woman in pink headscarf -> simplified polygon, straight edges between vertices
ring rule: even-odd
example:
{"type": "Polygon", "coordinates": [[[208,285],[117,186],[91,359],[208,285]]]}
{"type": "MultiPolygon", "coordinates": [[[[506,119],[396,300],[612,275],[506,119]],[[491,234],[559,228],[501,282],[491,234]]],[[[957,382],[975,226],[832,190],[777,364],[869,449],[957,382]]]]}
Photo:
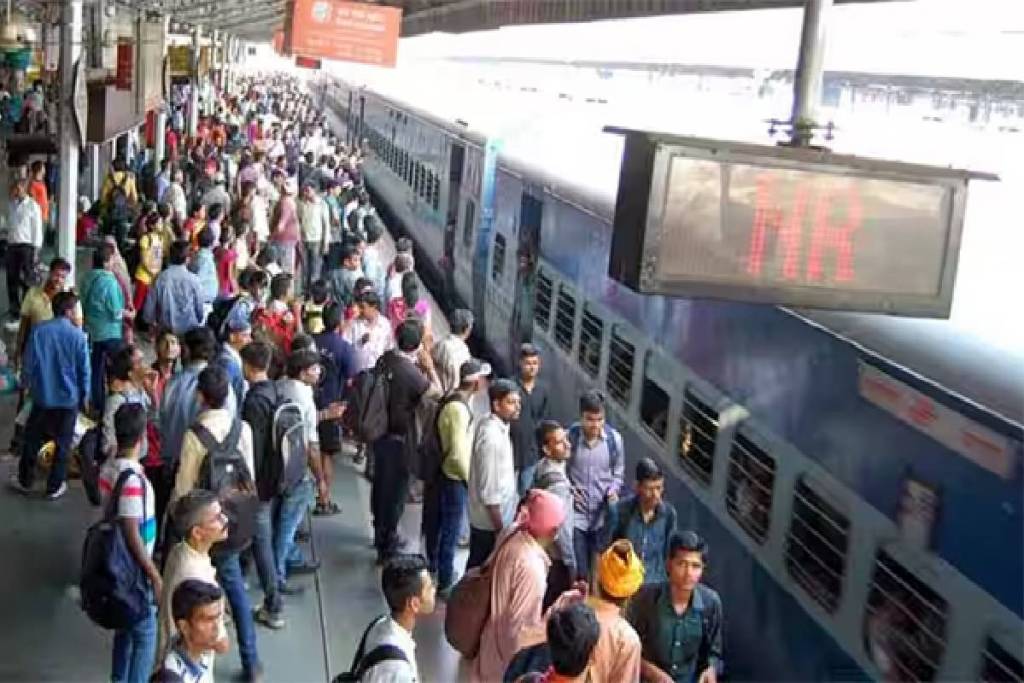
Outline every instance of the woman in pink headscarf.
{"type": "Polygon", "coordinates": [[[541,611],[550,561],[543,547],[551,543],[565,515],[561,500],[547,491],[534,489],[528,492],[515,521],[499,538],[494,552],[488,562],[493,563],[491,591],[491,611],[481,635],[479,654],[471,663],[471,681],[485,683],[502,680],[509,663],[518,650],[545,641],[548,613],[583,597],[579,590],[565,591],[546,612],[541,611]]]}

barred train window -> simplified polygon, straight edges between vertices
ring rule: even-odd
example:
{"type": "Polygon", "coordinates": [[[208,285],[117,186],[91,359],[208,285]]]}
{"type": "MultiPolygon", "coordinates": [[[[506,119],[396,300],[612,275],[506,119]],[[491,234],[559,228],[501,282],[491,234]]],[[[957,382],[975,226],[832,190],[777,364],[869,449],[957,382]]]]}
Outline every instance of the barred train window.
{"type": "Polygon", "coordinates": [[[983,660],[981,679],[984,683],[1024,683],[1024,665],[1021,661],[998,644],[993,639],[989,638],[986,643],[983,660]]]}
{"type": "Polygon", "coordinates": [[[500,281],[504,273],[505,266],[506,244],[506,239],[501,233],[495,233],[494,247],[492,258],[492,267],[491,276],[493,281],[500,281]]]}
{"type": "Polygon", "coordinates": [[[945,634],[947,615],[947,602],[935,591],[905,568],[884,550],[879,550],[866,607],[864,631],[866,651],[882,670],[882,679],[889,680],[932,681],[938,672],[946,645],[945,634]]]}
{"type": "Polygon", "coordinates": [[[475,204],[473,200],[467,198],[465,207],[463,231],[463,244],[465,248],[470,249],[473,245],[473,240],[475,216],[475,204]]]}
{"type": "Polygon", "coordinates": [[[432,204],[435,211],[439,210],[440,204],[440,199],[441,185],[440,181],[436,175],[433,182],[433,192],[432,194],[433,200],[432,204]]]}
{"type": "Polygon", "coordinates": [[[613,326],[611,334],[608,371],[606,383],[606,387],[610,396],[624,407],[629,405],[635,357],[635,346],[630,342],[616,333],[617,328],[613,326]]]}
{"type": "Polygon", "coordinates": [[[786,565],[790,575],[809,595],[829,612],[834,612],[838,605],[842,590],[848,544],[849,519],[810,487],[801,479],[795,488],[791,522],[787,536],[786,565]]]}
{"type": "Polygon", "coordinates": [[[664,441],[667,431],[669,404],[669,396],[661,386],[653,379],[652,367],[651,363],[652,353],[648,351],[645,368],[640,405],[640,416],[643,423],[653,435],[664,441]]]}
{"type": "Polygon", "coordinates": [[[536,325],[541,328],[547,330],[549,326],[553,294],[553,280],[543,271],[538,271],[535,292],[534,319],[536,325]]]}
{"type": "Polygon", "coordinates": [[[726,494],[727,509],[731,515],[756,542],[763,543],[770,525],[775,471],[776,467],[774,459],[741,433],[737,433],[731,447],[726,494]]]}
{"type": "Polygon", "coordinates": [[[597,378],[600,369],[601,349],[603,334],[603,321],[598,315],[591,311],[585,304],[582,317],[580,346],[578,353],[578,360],[581,367],[591,378],[597,378]]]}
{"type": "Polygon", "coordinates": [[[575,297],[564,284],[560,289],[557,304],[554,331],[554,337],[556,344],[566,352],[571,353],[572,351],[576,310],[577,304],[575,297]]]}
{"type": "Polygon", "coordinates": [[[710,485],[713,469],[715,444],[718,431],[718,415],[706,404],[698,398],[691,390],[687,389],[683,395],[683,404],[680,419],[680,433],[679,454],[680,462],[686,470],[700,482],[706,485],[710,485]]]}

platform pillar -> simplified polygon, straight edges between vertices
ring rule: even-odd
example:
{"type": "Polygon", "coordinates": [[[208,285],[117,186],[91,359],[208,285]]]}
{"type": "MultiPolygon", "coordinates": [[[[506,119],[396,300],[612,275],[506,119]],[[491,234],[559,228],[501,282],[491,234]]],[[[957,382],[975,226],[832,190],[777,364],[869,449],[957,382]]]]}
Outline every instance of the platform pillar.
{"type": "Polygon", "coordinates": [[[800,49],[794,83],[794,99],[791,120],[791,144],[795,146],[807,146],[813,136],[813,128],[817,123],[817,112],[821,97],[827,28],[827,20],[833,5],[833,0],[806,0],[805,4],[800,49]]]}
{"type": "Polygon", "coordinates": [[[199,113],[198,109],[200,80],[199,74],[201,45],[200,47],[201,30],[201,26],[197,25],[193,28],[191,90],[188,115],[187,130],[189,137],[193,137],[197,134],[199,113]]]}
{"type": "Polygon", "coordinates": [[[154,169],[158,172],[165,155],[166,129],[168,122],[167,109],[166,104],[162,103],[156,109],[154,131],[154,142],[153,151],[154,169]]]}
{"type": "Polygon", "coordinates": [[[73,88],[76,63],[81,53],[83,4],[81,0],[64,0],[59,63],[60,70],[59,173],[57,224],[57,253],[74,266],[76,262],[76,224],[80,141],[74,116],[73,88]]]}

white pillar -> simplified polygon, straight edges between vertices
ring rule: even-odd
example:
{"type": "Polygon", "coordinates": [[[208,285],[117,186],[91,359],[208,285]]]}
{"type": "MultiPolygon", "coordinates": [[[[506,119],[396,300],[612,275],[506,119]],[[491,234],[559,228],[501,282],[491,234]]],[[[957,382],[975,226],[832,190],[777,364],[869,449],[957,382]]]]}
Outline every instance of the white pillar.
{"type": "Polygon", "coordinates": [[[89,166],[90,170],[90,199],[95,202],[99,197],[101,186],[100,164],[101,156],[101,144],[89,144],[88,147],[90,154],[89,166]]]}
{"type": "Polygon", "coordinates": [[[199,113],[198,108],[200,80],[199,75],[201,27],[197,24],[193,30],[193,43],[191,85],[191,93],[189,105],[189,112],[187,130],[189,136],[193,137],[197,134],[199,113]]]}
{"type": "Polygon", "coordinates": [[[81,53],[82,37],[82,0],[64,0],[61,36],[60,65],[61,98],[60,107],[59,160],[60,160],[58,198],[57,252],[74,266],[76,262],[76,231],[79,154],[79,140],[74,118],[72,98],[75,64],[81,53]]]}
{"type": "Polygon", "coordinates": [[[166,128],[168,123],[167,110],[165,104],[160,104],[156,110],[154,133],[154,143],[153,150],[154,170],[159,171],[160,165],[165,155],[166,128]]]}

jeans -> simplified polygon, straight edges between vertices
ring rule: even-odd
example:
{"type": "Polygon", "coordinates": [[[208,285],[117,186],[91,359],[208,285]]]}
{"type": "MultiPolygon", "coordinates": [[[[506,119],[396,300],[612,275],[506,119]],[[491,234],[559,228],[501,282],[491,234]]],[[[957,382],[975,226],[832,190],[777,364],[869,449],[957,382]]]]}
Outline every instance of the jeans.
{"type": "Polygon", "coordinates": [[[38,454],[43,445],[50,440],[54,440],[57,446],[47,483],[47,493],[55,493],[65,481],[67,460],[71,449],[77,415],[77,410],[73,408],[49,408],[33,405],[26,424],[23,445],[19,465],[19,482],[30,489],[33,483],[38,454]]]}
{"type": "Polygon", "coordinates": [[[526,466],[516,471],[517,477],[517,491],[521,499],[528,490],[532,488],[537,467],[537,463],[535,462],[531,465],[526,466]]]}
{"type": "Polygon", "coordinates": [[[303,290],[306,295],[309,295],[312,283],[321,278],[323,263],[323,251],[322,244],[318,242],[303,242],[304,284],[303,290]]]}
{"type": "Polygon", "coordinates": [[[429,571],[434,574],[438,574],[438,552],[441,524],[441,500],[444,475],[438,472],[432,480],[424,480],[421,529],[424,540],[424,549],[429,571]]]}
{"type": "Polygon", "coordinates": [[[28,289],[28,284],[31,280],[32,270],[35,258],[35,248],[30,244],[12,244],[7,247],[6,258],[6,277],[9,305],[9,312],[12,317],[20,316],[20,309],[23,298],[28,289]]]}
{"type": "Polygon", "coordinates": [[[440,589],[448,589],[455,583],[454,558],[460,535],[461,522],[467,505],[468,493],[467,483],[442,476],[440,487],[440,508],[439,535],[437,551],[438,583],[440,589]]]}
{"type": "Polygon", "coordinates": [[[260,669],[257,649],[255,628],[251,604],[244,583],[239,561],[239,553],[235,552],[214,557],[217,579],[230,605],[237,633],[238,647],[243,669],[248,674],[260,669]]]}
{"type": "Polygon", "coordinates": [[[151,605],[149,614],[130,628],[115,631],[112,654],[112,668],[111,679],[116,683],[147,683],[155,664],[157,645],[157,611],[155,605],[151,605]]]}
{"type": "Polygon", "coordinates": [[[123,347],[123,342],[120,338],[92,342],[91,361],[91,376],[90,399],[92,408],[102,417],[105,406],[106,396],[106,371],[108,359],[123,347]]]}
{"type": "Polygon", "coordinates": [[[405,443],[402,437],[387,435],[373,443],[373,452],[376,463],[374,477],[371,488],[371,510],[373,517],[375,547],[380,555],[384,556],[396,553],[399,543],[397,528],[403,513],[409,489],[409,476],[404,453],[405,443]]]}
{"type": "Polygon", "coordinates": [[[471,526],[470,535],[470,540],[469,555],[466,568],[468,570],[481,565],[487,560],[494,548],[497,537],[497,532],[489,530],[484,530],[471,526]]]}
{"type": "Polygon", "coordinates": [[[274,562],[279,586],[284,583],[287,576],[287,565],[295,550],[295,534],[314,498],[313,479],[307,474],[305,478],[275,500],[276,512],[274,516],[276,522],[273,539],[274,562]]]}
{"type": "Polygon", "coordinates": [[[264,606],[267,611],[276,614],[282,610],[281,598],[278,588],[283,579],[278,576],[274,550],[273,501],[261,501],[257,519],[256,535],[253,541],[252,550],[260,582],[264,595],[264,606]]]}
{"type": "Polygon", "coordinates": [[[577,570],[577,578],[590,581],[592,562],[594,557],[601,552],[600,541],[604,531],[600,529],[583,530],[574,528],[573,537],[573,545],[577,570]]]}

